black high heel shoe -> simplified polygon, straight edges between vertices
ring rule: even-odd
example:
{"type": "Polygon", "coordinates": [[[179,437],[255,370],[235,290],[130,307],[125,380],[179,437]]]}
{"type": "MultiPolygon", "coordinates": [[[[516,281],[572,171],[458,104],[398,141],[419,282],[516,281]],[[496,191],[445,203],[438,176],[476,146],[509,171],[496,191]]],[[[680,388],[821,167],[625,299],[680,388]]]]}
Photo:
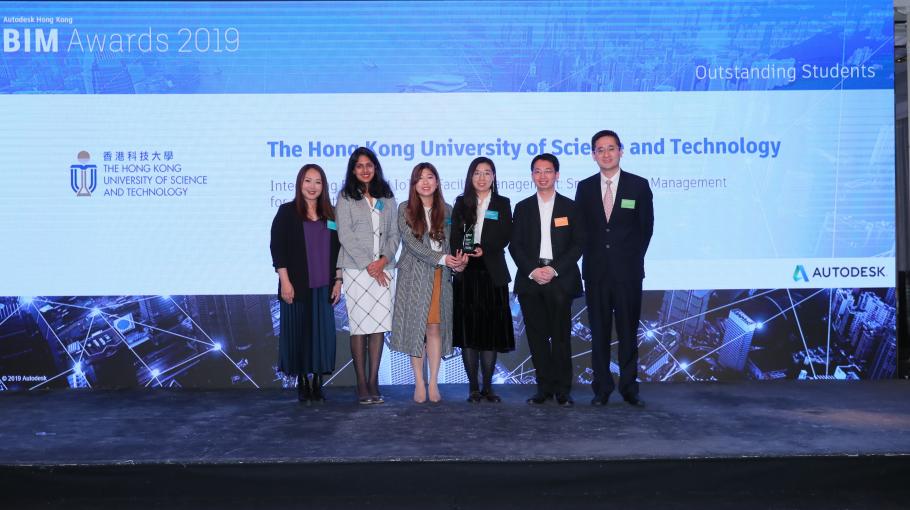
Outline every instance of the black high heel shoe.
{"type": "Polygon", "coordinates": [[[297,380],[297,389],[298,401],[308,403],[312,397],[311,391],[307,377],[304,375],[298,375],[297,380]]]}
{"type": "Polygon", "coordinates": [[[483,397],[483,396],[480,391],[474,390],[472,392],[471,390],[467,399],[467,402],[474,403],[478,403],[482,401],[483,397]]]}
{"type": "Polygon", "coordinates": [[[322,376],[319,374],[314,374],[313,379],[312,393],[311,397],[314,402],[322,403],[326,401],[322,388],[322,376]]]}

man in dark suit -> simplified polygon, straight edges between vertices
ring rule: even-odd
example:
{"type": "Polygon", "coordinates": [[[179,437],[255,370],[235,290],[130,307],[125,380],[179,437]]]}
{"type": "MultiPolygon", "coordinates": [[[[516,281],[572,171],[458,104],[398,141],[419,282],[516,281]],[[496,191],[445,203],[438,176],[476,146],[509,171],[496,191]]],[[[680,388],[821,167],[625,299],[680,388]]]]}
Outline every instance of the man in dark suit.
{"type": "Polygon", "coordinates": [[[586,238],[582,267],[588,315],[592,333],[593,405],[605,405],[614,387],[610,366],[611,333],[615,316],[618,339],[619,391],[626,403],[638,407],[644,407],[644,401],[640,399],[637,380],[638,354],[637,334],[640,317],[644,266],[643,261],[653,233],[653,196],[646,179],[620,169],[620,162],[623,152],[619,136],[614,131],[604,130],[596,133],[592,138],[592,155],[601,172],[579,182],[576,192],[575,200],[583,218],[582,223],[586,238]]]}
{"type": "Polygon", "coordinates": [[[556,192],[555,186],[559,176],[559,160],[551,154],[540,154],[531,163],[532,177],[537,189],[536,194],[519,202],[515,208],[512,233],[509,250],[517,266],[514,287],[523,313],[532,361],[536,371],[537,393],[526,401],[530,404],[542,404],[554,397],[560,406],[574,405],[570,392],[572,383],[571,336],[571,306],[573,299],[581,295],[581,280],[577,264],[582,252],[584,239],[579,212],[572,200],[556,192]]]}

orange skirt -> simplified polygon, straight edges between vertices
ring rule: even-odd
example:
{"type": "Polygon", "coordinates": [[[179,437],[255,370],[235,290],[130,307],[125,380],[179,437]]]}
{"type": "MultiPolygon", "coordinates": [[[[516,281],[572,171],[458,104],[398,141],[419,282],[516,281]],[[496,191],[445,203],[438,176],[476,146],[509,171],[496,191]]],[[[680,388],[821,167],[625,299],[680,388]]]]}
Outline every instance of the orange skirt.
{"type": "Polygon", "coordinates": [[[442,268],[436,267],[434,275],[434,282],[429,311],[427,320],[427,324],[441,324],[440,308],[441,309],[440,303],[441,299],[442,268]]]}

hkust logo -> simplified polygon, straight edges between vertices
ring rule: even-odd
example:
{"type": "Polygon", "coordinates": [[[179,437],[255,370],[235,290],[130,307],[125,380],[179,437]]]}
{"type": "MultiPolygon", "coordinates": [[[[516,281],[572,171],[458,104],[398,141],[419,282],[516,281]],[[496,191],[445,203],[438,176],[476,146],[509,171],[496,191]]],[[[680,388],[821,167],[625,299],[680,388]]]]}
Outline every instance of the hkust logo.
{"type": "Polygon", "coordinates": [[[74,164],[70,165],[70,179],[71,189],[75,192],[77,197],[90,196],[95,190],[97,186],[97,165],[90,163],[91,159],[90,154],[86,151],[80,151],[76,157],[81,164],[74,164]]]}
{"type": "Polygon", "coordinates": [[[793,273],[793,281],[797,282],[801,280],[807,282],[809,281],[806,271],[803,265],[797,265],[793,273]]]}

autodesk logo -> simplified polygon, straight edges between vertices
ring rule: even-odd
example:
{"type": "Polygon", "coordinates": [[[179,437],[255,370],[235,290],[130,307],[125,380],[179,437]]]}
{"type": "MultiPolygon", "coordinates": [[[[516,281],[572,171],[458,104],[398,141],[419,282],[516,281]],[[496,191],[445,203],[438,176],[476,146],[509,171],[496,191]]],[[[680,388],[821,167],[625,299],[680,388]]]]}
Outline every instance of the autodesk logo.
{"type": "MultiPolygon", "coordinates": [[[[821,280],[826,280],[832,278],[886,278],[885,266],[817,266],[812,268],[812,279],[816,281],[821,280]]],[[[804,265],[800,264],[795,266],[792,276],[793,282],[809,282],[810,280],[808,273],[804,265]]]]}
{"type": "Polygon", "coordinates": [[[797,265],[794,270],[793,275],[793,281],[797,281],[802,280],[809,283],[809,279],[803,265],[797,265]]]}

